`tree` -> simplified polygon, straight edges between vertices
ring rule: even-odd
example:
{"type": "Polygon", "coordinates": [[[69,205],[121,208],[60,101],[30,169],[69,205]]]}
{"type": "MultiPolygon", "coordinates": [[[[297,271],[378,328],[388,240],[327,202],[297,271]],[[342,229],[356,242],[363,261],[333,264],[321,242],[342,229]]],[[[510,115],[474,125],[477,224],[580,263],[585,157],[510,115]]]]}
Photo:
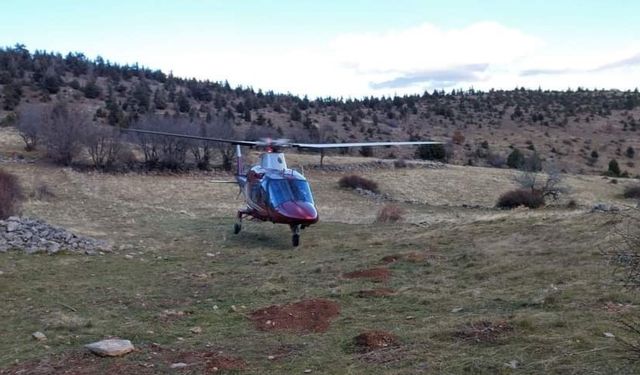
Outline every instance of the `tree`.
{"type": "Polygon", "coordinates": [[[90,79],[85,85],[82,89],[86,98],[93,99],[99,98],[101,96],[102,92],[101,88],[97,85],[97,83],[95,79],[90,79]]]}
{"type": "Polygon", "coordinates": [[[417,148],[416,152],[416,156],[421,159],[426,160],[432,160],[445,162],[449,160],[450,153],[445,145],[441,144],[434,144],[432,145],[421,145],[417,148]]]}
{"type": "Polygon", "coordinates": [[[634,158],[635,154],[635,149],[631,146],[630,146],[626,149],[625,154],[628,158],[634,158]]]}
{"type": "Polygon", "coordinates": [[[19,104],[22,96],[22,91],[21,87],[19,83],[14,82],[14,83],[4,85],[3,90],[3,109],[10,111],[14,110],[19,104]]]}
{"type": "Polygon", "coordinates": [[[85,133],[82,139],[83,143],[86,147],[94,166],[99,169],[106,169],[112,167],[115,163],[122,149],[121,134],[119,130],[112,127],[102,126],[94,124],[89,124],[85,130],[85,133]]]}
{"type": "Polygon", "coordinates": [[[297,122],[301,121],[302,117],[302,113],[301,112],[297,107],[293,107],[291,112],[290,117],[292,121],[297,121],[297,122]]]}
{"type": "Polygon", "coordinates": [[[25,151],[32,151],[36,149],[44,126],[49,120],[50,112],[45,105],[39,104],[27,104],[22,106],[18,116],[17,127],[19,133],[25,144],[25,151]]]}
{"type": "Polygon", "coordinates": [[[89,121],[89,116],[81,111],[77,107],[72,107],[63,101],[58,101],[51,107],[50,111],[49,120],[43,130],[43,137],[47,151],[47,156],[56,162],[66,166],[70,165],[82,150],[82,137],[89,121]]]}
{"type": "Polygon", "coordinates": [[[514,148],[512,152],[508,155],[507,160],[507,164],[509,168],[515,169],[519,169],[524,165],[525,161],[525,157],[523,153],[518,149],[514,148]]]}
{"type": "Polygon", "coordinates": [[[619,177],[621,175],[621,171],[618,163],[616,159],[612,159],[608,164],[608,168],[607,175],[615,177],[619,177]]]}
{"type": "Polygon", "coordinates": [[[46,72],[42,80],[42,86],[48,93],[53,94],[58,93],[62,84],[62,80],[52,67],[49,67],[46,72]]]}
{"type": "Polygon", "coordinates": [[[177,100],[177,104],[179,112],[183,113],[187,113],[190,111],[191,107],[190,103],[183,91],[178,92],[177,100]]]}
{"type": "Polygon", "coordinates": [[[154,105],[156,109],[163,110],[167,108],[167,94],[165,90],[161,87],[159,87],[154,93],[153,99],[154,105]]]}

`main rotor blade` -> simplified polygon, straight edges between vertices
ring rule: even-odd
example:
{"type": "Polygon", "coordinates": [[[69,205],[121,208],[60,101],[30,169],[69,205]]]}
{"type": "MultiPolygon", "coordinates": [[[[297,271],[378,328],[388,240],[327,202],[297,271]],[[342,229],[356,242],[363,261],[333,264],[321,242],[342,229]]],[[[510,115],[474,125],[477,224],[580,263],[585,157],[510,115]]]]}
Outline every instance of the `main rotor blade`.
{"type": "Polygon", "coordinates": [[[128,128],[126,129],[121,129],[122,131],[138,133],[154,135],[166,136],[183,138],[214,142],[218,142],[229,143],[234,145],[249,146],[259,146],[263,144],[261,142],[249,141],[242,141],[225,139],[199,136],[184,134],[162,132],[156,131],[137,129],[128,128]]]}
{"type": "Polygon", "coordinates": [[[423,145],[431,145],[444,144],[443,142],[429,141],[408,141],[404,142],[374,142],[352,143],[330,143],[322,144],[300,143],[291,143],[290,146],[300,148],[318,149],[333,148],[361,147],[391,146],[423,145]]]}

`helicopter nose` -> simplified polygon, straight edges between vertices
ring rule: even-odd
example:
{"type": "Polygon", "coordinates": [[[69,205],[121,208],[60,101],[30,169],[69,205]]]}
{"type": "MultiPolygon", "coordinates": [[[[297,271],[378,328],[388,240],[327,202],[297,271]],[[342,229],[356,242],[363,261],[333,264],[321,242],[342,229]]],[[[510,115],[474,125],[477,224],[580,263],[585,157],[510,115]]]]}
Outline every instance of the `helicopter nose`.
{"type": "Polygon", "coordinates": [[[318,218],[317,211],[313,205],[307,202],[297,201],[289,201],[284,203],[278,207],[278,211],[284,216],[292,220],[303,222],[311,224],[317,222],[318,218]]]}

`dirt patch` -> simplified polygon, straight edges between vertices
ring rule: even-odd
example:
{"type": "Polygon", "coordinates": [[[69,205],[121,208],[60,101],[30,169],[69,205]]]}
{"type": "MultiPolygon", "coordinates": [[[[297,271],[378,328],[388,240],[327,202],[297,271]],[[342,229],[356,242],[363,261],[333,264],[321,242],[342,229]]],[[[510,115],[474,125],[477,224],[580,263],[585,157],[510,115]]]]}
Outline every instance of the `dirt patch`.
{"type": "Polygon", "coordinates": [[[377,331],[367,331],[362,333],[354,338],[354,344],[357,350],[361,352],[367,352],[375,350],[399,345],[397,336],[389,332],[381,331],[375,330],[377,331]]]}
{"type": "Polygon", "coordinates": [[[390,278],[391,274],[390,270],[386,268],[372,268],[370,269],[355,271],[343,274],[343,277],[348,279],[363,278],[370,279],[376,282],[386,282],[390,278]]]}
{"type": "Polygon", "coordinates": [[[406,261],[413,263],[421,263],[427,261],[428,255],[427,253],[421,252],[412,252],[405,254],[405,257],[406,261]]]}
{"type": "Polygon", "coordinates": [[[205,374],[215,373],[219,371],[230,370],[241,370],[246,369],[247,363],[241,358],[224,354],[223,352],[217,351],[195,351],[191,352],[185,352],[178,355],[173,362],[178,362],[185,363],[190,371],[197,370],[201,370],[205,374]]]}
{"type": "Polygon", "coordinates": [[[357,296],[362,298],[373,297],[385,297],[395,295],[395,291],[393,289],[389,288],[374,288],[376,289],[365,290],[361,290],[357,292],[357,296]]]}
{"type": "Polygon", "coordinates": [[[340,314],[340,306],[335,302],[323,299],[311,299],[284,305],[275,305],[260,309],[255,311],[250,314],[250,318],[259,330],[267,331],[276,330],[285,330],[301,332],[325,332],[328,328],[332,319],[340,314]]]}
{"type": "Polygon", "coordinates": [[[496,342],[499,338],[512,331],[513,327],[505,320],[493,321],[479,321],[468,324],[462,327],[454,333],[455,337],[462,339],[466,341],[481,343],[491,343],[496,342]]]}

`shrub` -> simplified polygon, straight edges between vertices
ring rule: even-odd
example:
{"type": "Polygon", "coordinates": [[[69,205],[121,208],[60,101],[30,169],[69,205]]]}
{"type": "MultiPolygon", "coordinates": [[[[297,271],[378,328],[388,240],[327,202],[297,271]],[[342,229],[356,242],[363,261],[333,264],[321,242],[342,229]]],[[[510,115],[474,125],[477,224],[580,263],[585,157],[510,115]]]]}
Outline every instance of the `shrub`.
{"type": "Polygon", "coordinates": [[[525,163],[525,158],[524,154],[518,149],[516,148],[508,155],[507,160],[507,164],[509,168],[518,169],[522,167],[525,163]]]}
{"type": "Polygon", "coordinates": [[[505,193],[500,196],[496,205],[497,207],[507,209],[512,209],[520,206],[524,206],[533,209],[541,207],[545,204],[544,198],[541,192],[537,190],[517,189],[505,193]]]}
{"type": "Polygon", "coordinates": [[[618,162],[615,160],[617,159],[613,159],[609,162],[608,166],[608,170],[606,173],[606,175],[614,177],[618,177],[621,176],[621,171],[618,162]]]}
{"type": "Polygon", "coordinates": [[[417,148],[416,153],[416,157],[425,160],[433,160],[445,162],[449,159],[450,155],[451,156],[444,144],[434,144],[432,145],[421,145],[417,148]]]}
{"type": "Polygon", "coordinates": [[[407,163],[405,159],[403,158],[402,158],[394,161],[394,167],[399,169],[402,168],[407,168],[407,163]]]}
{"type": "Polygon", "coordinates": [[[24,197],[16,176],[0,169],[0,219],[4,219],[17,214],[21,203],[24,197]]]}
{"type": "Polygon", "coordinates": [[[378,212],[376,218],[376,223],[392,223],[399,222],[404,220],[404,215],[405,211],[400,207],[396,205],[392,204],[385,204],[378,212]]]}
{"type": "Polygon", "coordinates": [[[35,187],[31,195],[32,198],[34,198],[38,200],[46,200],[57,197],[56,196],[56,195],[52,189],[51,190],[50,186],[43,182],[38,182],[35,187]]]}
{"type": "Polygon", "coordinates": [[[339,186],[343,188],[349,188],[354,189],[358,188],[371,191],[375,193],[379,192],[377,183],[373,181],[357,175],[350,175],[342,177],[339,181],[339,186]]]}
{"type": "Polygon", "coordinates": [[[82,137],[89,121],[86,114],[83,113],[77,108],[69,106],[66,102],[58,102],[52,108],[50,114],[50,119],[44,128],[43,135],[47,150],[47,155],[55,162],[66,166],[70,165],[82,150],[82,137]]]}
{"type": "Polygon", "coordinates": [[[629,198],[640,199],[640,185],[631,185],[626,187],[623,194],[625,198],[629,198]]]}

